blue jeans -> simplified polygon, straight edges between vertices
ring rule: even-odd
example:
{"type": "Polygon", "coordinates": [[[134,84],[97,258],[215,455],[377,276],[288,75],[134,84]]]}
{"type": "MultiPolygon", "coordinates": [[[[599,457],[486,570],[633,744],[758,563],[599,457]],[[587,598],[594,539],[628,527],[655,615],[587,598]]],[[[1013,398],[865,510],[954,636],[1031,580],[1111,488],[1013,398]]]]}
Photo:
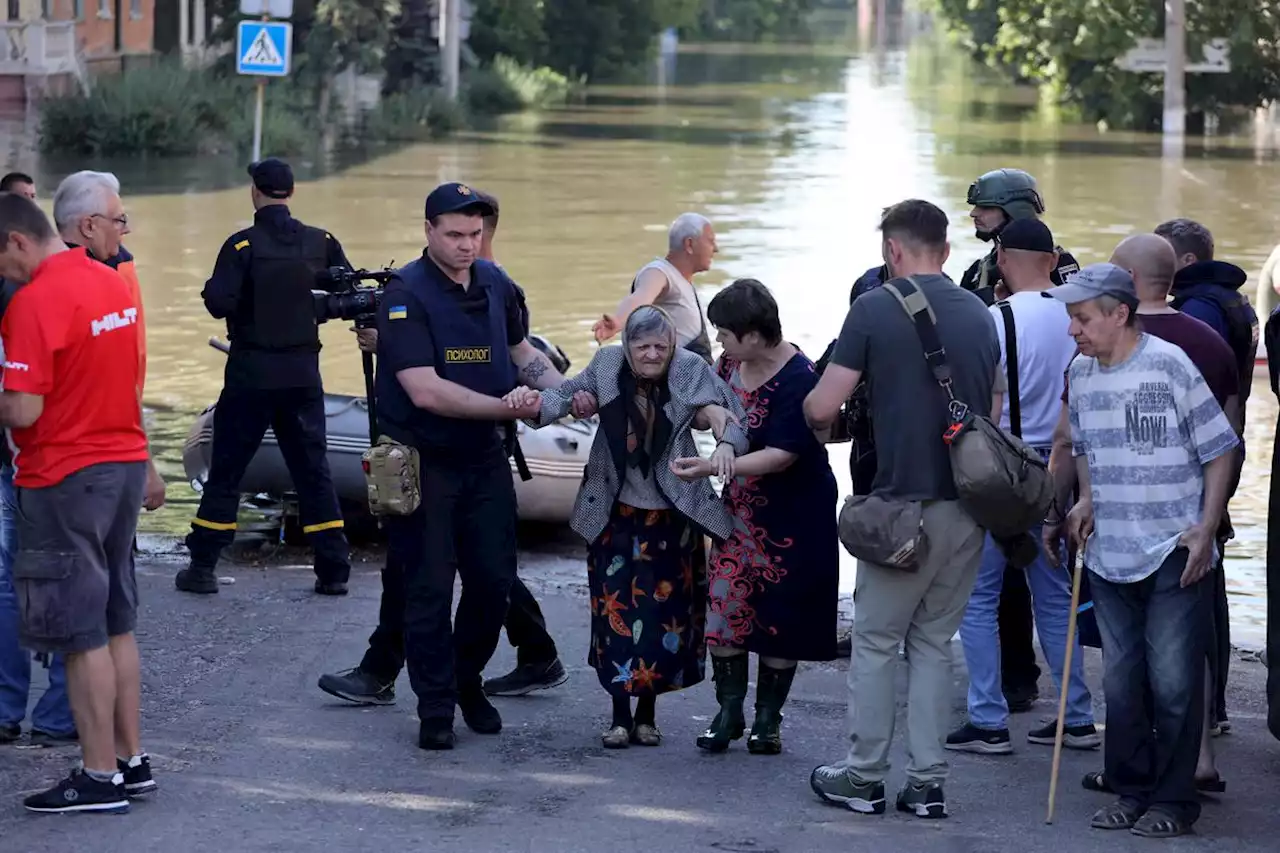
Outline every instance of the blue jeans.
{"type": "MultiPolygon", "coordinates": [[[[19,646],[19,614],[17,598],[12,581],[12,567],[17,548],[16,499],[13,481],[14,469],[9,465],[0,468],[0,725],[18,725],[25,719],[30,690],[32,654],[19,646]]],[[[77,731],[68,701],[64,661],[61,655],[54,655],[49,670],[49,687],[36,705],[31,718],[32,728],[53,736],[68,736],[77,731]]]]}
{"type": "Polygon", "coordinates": [[[1095,576],[1090,579],[1103,642],[1106,717],[1104,770],[1106,781],[1116,794],[1141,808],[1159,807],[1192,823],[1201,812],[1194,779],[1202,735],[1207,632],[1214,583],[1210,577],[1184,589],[1180,583],[1189,552],[1178,547],[1151,576],[1135,583],[1114,584],[1095,576]]]}
{"type": "MultiPolygon", "coordinates": [[[[1002,690],[1000,642],[997,617],[1007,558],[989,534],[986,539],[976,584],[967,606],[960,632],[969,674],[968,711],[971,725],[984,730],[1007,729],[1009,710],[1002,690]]],[[[1025,570],[1032,597],[1036,632],[1057,688],[1061,690],[1071,598],[1071,575],[1063,558],[1058,568],[1051,567],[1042,549],[1035,562],[1025,570]]],[[[1067,690],[1066,726],[1093,724],[1092,697],[1084,679],[1083,658],[1077,635],[1073,640],[1075,647],[1067,690]]],[[[1040,530],[1038,526],[1029,533],[1040,542],[1040,530]]]]}

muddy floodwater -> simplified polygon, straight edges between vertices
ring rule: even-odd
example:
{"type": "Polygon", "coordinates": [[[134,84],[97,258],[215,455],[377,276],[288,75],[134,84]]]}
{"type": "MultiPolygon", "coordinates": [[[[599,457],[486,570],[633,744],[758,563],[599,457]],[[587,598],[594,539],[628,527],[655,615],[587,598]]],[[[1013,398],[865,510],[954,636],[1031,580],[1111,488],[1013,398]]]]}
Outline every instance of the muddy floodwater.
{"type": "MultiPolygon", "coordinates": [[[[1104,260],[1120,238],[1177,215],[1196,217],[1214,231],[1219,258],[1237,263],[1254,276],[1279,237],[1280,175],[1273,150],[1258,145],[1252,132],[1190,145],[1182,161],[1161,160],[1159,139],[1054,123],[1037,116],[1035,95],[996,82],[929,38],[904,39],[889,28],[890,43],[878,48],[857,39],[813,49],[687,48],[665,65],[660,84],[594,88],[586,103],[537,115],[506,118],[492,127],[437,143],[365,151],[356,157],[297,162],[296,215],[336,234],[357,266],[403,265],[421,250],[423,195],[438,182],[459,178],[496,194],[502,202],[497,256],[527,291],[535,329],[557,342],[580,367],[595,349],[588,327],[621,297],[638,267],[664,250],[666,225],[685,209],[705,212],[716,223],[720,249],[714,269],[699,280],[704,305],[716,289],[739,275],[764,281],[779,298],[785,335],[815,359],[839,331],[853,277],[879,262],[878,215],[884,205],[915,195],[935,201],[952,215],[952,277],[990,247],[976,240],[966,217],[965,190],[978,174],[1002,166],[1022,167],[1038,177],[1056,239],[1085,263],[1104,260]]],[[[206,313],[199,295],[223,238],[252,219],[243,165],[227,161],[99,163],[122,177],[149,322],[148,414],[169,484],[169,507],[142,520],[151,533],[184,532],[196,499],[181,470],[180,447],[195,414],[215,399],[221,386],[222,356],[205,342],[226,330],[206,313]]],[[[1232,510],[1239,536],[1229,549],[1228,576],[1238,641],[1253,646],[1260,638],[1267,487],[1276,403],[1260,368],[1248,410],[1248,466],[1232,510]]],[[[360,360],[345,322],[324,327],[323,373],[330,392],[363,394],[360,360]]],[[[46,197],[61,176],[82,165],[25,159],[46,197]]],[[[847,493],[847,449],[834,447],[832,463],[847,493]]],[[[854,562],[845,555],[842,589],[852,589],[854,562]]]]}

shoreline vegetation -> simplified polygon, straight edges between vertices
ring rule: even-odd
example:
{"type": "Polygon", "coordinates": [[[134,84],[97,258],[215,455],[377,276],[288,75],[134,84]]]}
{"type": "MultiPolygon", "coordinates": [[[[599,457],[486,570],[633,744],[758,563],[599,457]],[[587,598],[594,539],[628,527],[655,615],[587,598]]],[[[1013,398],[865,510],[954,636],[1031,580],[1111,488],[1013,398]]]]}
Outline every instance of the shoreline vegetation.
{"type": "MultiPolygon", "coordinates": [[[[249,147],[253,129],[254,79],[209,69],[192,69],[169,61],[97,78],[91,90],[50,97],[42,101],[39,117],[39,147],[44,154],[82,156],[146,156],[171,157],[238,152],[249,147]]],[[[424,85],[382,95],[376,105],[364,111],[350,124],[333,117],[322,119],[311,90],[292,78],[271,80],[266,88],[263,134],[264,147],[284,157],[308,152],[330,130],[337,131],[339,143],[354,146],[372,143],[421,141],[448,136],[482,118],[554,107],[583,99],[586,87],[586,76],[572,79],[547,67],[533,67],[499,54],[485,65],[467,70],[463,75],[457,102],[450,102],[438,86],[424,85]]]]}
{"type": "MultiPolygon", "coordinates": [[[[643,76],[663,32],[676,31],[682,41],[813,42],[836,21],[852,21],[854,0],[473,0],[469,31],[461,50],[462,76],[458,102],[450,102],[440,93],[441,67],[432,0],[302,0],[293,18],[294,72],[267,85],[263,147],[284,156],[310,152],[318,143],[357,146],[371,143],[416,141],[449,135],[483,117],[556,107],[583,97],[587,82],[618,82],[643,76]],[[381,101],[353,121],[333,108],[336,79],[346,70],[382,77],[381,101]]],[[[255,81],[235,74],[229,46],[235,44],[239,0],[207,0],[219,23],[208,36],[208,46],[223,52],[207,69],[191,69],[171,60],[93,79],[91,91],[54,96],[43,102],[38,144],[45,154],[80,156],[168,157],[241,152],[251,144],[255,81]]]]}

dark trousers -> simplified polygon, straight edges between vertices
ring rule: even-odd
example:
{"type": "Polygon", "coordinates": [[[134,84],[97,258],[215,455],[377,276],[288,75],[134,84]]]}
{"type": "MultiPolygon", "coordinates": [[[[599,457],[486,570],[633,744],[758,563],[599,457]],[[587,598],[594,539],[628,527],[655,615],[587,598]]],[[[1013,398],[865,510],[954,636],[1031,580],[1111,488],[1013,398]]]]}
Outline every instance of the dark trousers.
{"type": "Polygon", "coordinates": [[[1183,589],[1180,582],[1189,553],[1178,547],[1151,576],[1135,583],[1115,584],[1093,575],[1090,579],[1103,645],[1106,716],[1104,768],[1106,780],[1115,793],[1143,808],[1158,806],[1194,823],[1200,811],[1195,780],[1204,716],[1204,681],[1209,605],[1213,582],[1209,578],[1183,589]]]}
{"type": "MultiPolygon", "coordinates": [[[[382,593],[378,625],[369,638],[369,646],[359,668],[385,683],[395,681],[404,665],[404,564],[396,549],[388,547],[386,567],[382,570],[382,593]]],[[[510,589],[510,601],[505,624],[509,642],[516,648],[519,664],[549,663],[558,657],[558,650],[546,627],[545,618],[532,594],[520,579],[516,578],[510,589]]]]}
{"type": "MultiPolygon", "coordinates": [[[[1213,691],[1210,706],[1213,719],[1219,723],[1227,721],[1226,700],[1226,690],[1231,660],[1230,613],[1225,581],[1225,565],[1221,556],[1208,581],[1212,583],[1208,656],[1213,691]]],[[[1220,556],[1225,554],[1226,541],[1220,540],[1218,544],[1220,556]]]]}
{"type": "Polygon", "coordinates": [[[492,449],[446,461],[422,459],[421,467],[422,506],[411,516],[390,519],[388,534],[404,561],[405,583],[404,647],[409,678],[418,699],[419,719],[453,718],[457,697],[481,690],[481,673],[495,650],[508,609],[509,591],[516,578],[516,496],[506,455],[496,444],[492,449]],[[462,591],[452,628],[454,575],[461,576],[462,591]]]}
{"type": "Polygon", "coordinates": [[[1006,567],[998,610],[998,629],[1001,655],[1002,685],[1004,693],[1034,691],[1041,673],[1034,649],[1034,624],[1031,599],[1025,570],[1013,567],[1006,567]]]}
{"type": "Polygon", "coordinates": [[[264,390],[227,387],[222,390],[213,416],[213,443],[209,475],[187,541],[193,567],[214,568],[222,550],[234,540],[240,495],[240,483],[268,428],[273,430],[299,500],[301,525],[315,553],[315,573],[322,582],[347,582],[350,570],[348,544],[343,531],[343,520],[327,462],[326,425],[322,388],[310,387],[264,390]]]}

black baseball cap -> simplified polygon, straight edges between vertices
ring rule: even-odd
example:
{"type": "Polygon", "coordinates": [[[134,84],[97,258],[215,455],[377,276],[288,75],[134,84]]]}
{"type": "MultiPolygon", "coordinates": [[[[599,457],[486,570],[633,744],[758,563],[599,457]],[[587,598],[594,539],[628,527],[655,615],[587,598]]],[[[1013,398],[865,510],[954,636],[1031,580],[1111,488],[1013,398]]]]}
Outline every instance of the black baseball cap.
{"type": "Polygon", "coordinates": [[[491,203],[483,196],[465,184],[454,182],[438,185],[427,197],[425,203],[425,218],[431,220],[441,215],[474,208],[481,216],[491,216],[495,212],[491,203]]]}
{"type": "Polygon", "coordinates": [[[269,197],[277,199],[287,198],[292,194],[294,187],[294,177],[290,166],[280,158],[270,157],[250,164],[248,172],[258,190],[269,197]]]}
{"type": "Polygon", "coordinates": [[[1011,250],[1021,250],[1049,254],[1055,253],[1056,248],[1054,239],[1049,228],[1042,221],[1035,219],[1025,218],[1011,221],[998,235],[997,240],[1003,248],[1011,250]]]}

